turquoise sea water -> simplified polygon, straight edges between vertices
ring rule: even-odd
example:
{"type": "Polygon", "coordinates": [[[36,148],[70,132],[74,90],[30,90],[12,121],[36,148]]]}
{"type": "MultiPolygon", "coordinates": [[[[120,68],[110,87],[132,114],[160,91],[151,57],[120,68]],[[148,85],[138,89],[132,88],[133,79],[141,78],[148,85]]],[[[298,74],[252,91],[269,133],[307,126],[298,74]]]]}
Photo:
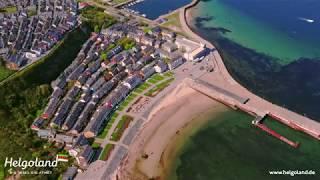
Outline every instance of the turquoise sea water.
{"type": "MultiPolygon", "coordinates": [[[[320,60],[319,56],[320,48],[320,1],[314,0],[202,0],[193,10],[193,19],[190,24],[195,32],[215,44],[223,58],[227,68],[233,77],[244,86],[265,99],[314,119],[320,121],[320,60]]],[[[266,180],[282,179],[315,180],[320,179],[319,161],[320,143],[307,135],[294,131],[268,118],[265,123],[273,129],[292,140],[301,142],[299,149],[292,148],[258,129],[253,128],[250,121],[254,118],[240,112],[231,110],[210,118],[208,125],[189,139],[179,154],[169,180],[197,180],[226,179],[249,180],[253,179],[266,180]],[[268,175],[271,170],[316,170],[316,176],[283,176],[268,175]]]]}
{"type": "Polygon", "coordinates": [[[315,180],[320,178],[320,174],[319,170],[320,164],[320,146],[318,141],[313,139],[306,135],[294,131],[270,119],[266,119],[266,124],[278,132],[292,140],[301,142],[300,149],[295,149],[284,143],[270,136],[251,125],[252,116],[231,110],[210,118],[208,125],[190,138],[181,151],[179,155],[172,173],[168,179],[171,180],[211,180],[215,179],[222,180],[253,180],[257,179],[262,180],[275,180],[298,179],[305,180],[310,179],[315,180]],[[275,170],[314,170],[317,174],[313,176],[292,176],[288,175],[284,176],[269,175],[269,172],[275,170]]]}
{"type": "Polygon", "coordinates": [[[225,64],[228,70],[237,81],[254,93],[272,102],[316,120],[320,122],[320,35],[320,1],[316,0],[208,0],[202,0],[192,11],[193,15],[193,19],[190,23],[194,31],[206,39],[214,43],[222,56],[225,64]]]}
{"type": "Polygon", "coordinates": [[[320,7],[320,1],[312,0],[259,0],[213,0],[209,1],[201,1],[197,7],[197,16],[204,17],[214,17],[210,20],[203,23],[203,27],[222,27],[230,31],[222,35],[233,41],[246,47],[255,49],[257,52],[266,54],[278,58],[280,63],[288,63],[302,57],[320,57],[320,15],[319,11],[320,7]]]}

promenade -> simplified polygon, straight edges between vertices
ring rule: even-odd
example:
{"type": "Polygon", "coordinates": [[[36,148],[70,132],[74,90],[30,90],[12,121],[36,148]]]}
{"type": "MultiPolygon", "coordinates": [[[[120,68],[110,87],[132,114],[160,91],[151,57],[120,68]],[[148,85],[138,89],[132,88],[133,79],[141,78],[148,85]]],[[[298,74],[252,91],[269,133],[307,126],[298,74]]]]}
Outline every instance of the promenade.
{"type": "MultiPolygon", "coordinates": [[[[216,49],[214,45],[199,36],[191,30],[188,24],[189,14],[188,9],[197,4],[199,0],[194,0],[192,3],[180,9],[179,16],[182,27],[188,37],[207,46],[212,51],[202,62],[195,64],[188,62],[174,70],[175,75],[175,79],[170,85],[151,100],[144,111],[140,112],[135,115],[135,120],[128,128],[112,153],[107,162],[99,161],[95,162],[90,166],[89,170],[82,175],[77,177],[77,179],[86,179],[90,178],[99,179],[132,179],[131,172],[135,167],[136,160],[141,159],[141,154],[148,152],[151,156],[144,160],[146,163],[145,168],[156,169],[160,160],[168,139],[170,140],[172,134],[176,134],[184,122],[180,122],[173,125],[173,118],[178,119],[174,117],[182,106],[181,103],[186,105],[182,107],[187,109],[187,104],[198,102],[200,95],[194,96],[194,94],[183,97],[178,107],[165,109],[176,102],[173,97],[181,96],[181,92],[190,91],[194,90],[208,96],[202,99],[213,99],[232,108],[243,111],[257,118],[268,116],[283,123],[296,130],[301,131],[319,140],[320,140],[320,123],[294,112],[267,101],[257,96],[245,88],[233,79],[227,70],[219,53],[216,49]],[[207,72],[199,69],[209,64],[214,68],[214,72],[207,72]],[[162,139],[164,135],[163,132],[166,132],[166,138],[162,139]],[[151,139],[155,137],[162,137],[158,139],[151,139]],[[173,113],[168,111],[175,111],[173,113]]],[[[102,144],[110,143],[110,141],[105,140],[102,144]]],[[[209,106],[212,102],[208,101],[209,106]]],[[[186,109],[183,113],[187,114],[186,109]]],[[[200,104],[191,107],[196,107],[200,104]]],[[[151,171],[151,178],[153,173],[151,171]]]]}

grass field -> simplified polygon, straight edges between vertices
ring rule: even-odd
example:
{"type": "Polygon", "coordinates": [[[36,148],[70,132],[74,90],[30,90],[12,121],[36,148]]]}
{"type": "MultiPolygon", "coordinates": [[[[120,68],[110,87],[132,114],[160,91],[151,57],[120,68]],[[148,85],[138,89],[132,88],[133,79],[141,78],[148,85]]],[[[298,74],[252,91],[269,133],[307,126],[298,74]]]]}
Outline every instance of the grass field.
{"type": "Polygon", "coordinates": [[[81,13],[82,21],[89,25],[92,31],[99,32],[102,28],[106,28],[110,26],[115,23],[116,23],[116,19],[113,17],[105,13],[104,14],[104,9],[92,6],[90,6],[80,11],[81,13]]]}
{"type": "Polygon", "coordinates": [[[131,102],[139,95],[133,92],[124,100],[126,101],[123,101],[120,105],[118,109],[119,111],[123,111],[129,104],[131,102]]]}
{"type": "Polygon", "coordinates": [[[168,71],[163,74],[165,77],[173,77],[174,75],[174,73],[170,71],[168,71]]]}
{"type": "Polygon", "coordinates": [[[96,149],[100,148],[100,146],[101,144],[95,142],[90,146],[94,149],[96,149]]]}
{"type": "Polygon", "coordinates": [[[0,13],[13,13],[17,12],[17,8],[14,6],[7,6],[9,7],[0,8],[0,13]]]}
{"type": "Polygon", "coordinates": [[[177,27],[181,29],[182,28],[180,23],[179,12],[174,12],[176,13],[173,13],[166,17],[169,20],[165,22],[161,25],[167,27],[168,27],[168,28],[172,26],[173,26],[177,27]]]}
{"type": "Polygon", "coordinates": [[[112,125],[116,119],[119,115],[119,114],[115,112],[116,113],[113,113],[111,117],[109,122],[108,122],[103,130],[97,137],[98,138],[104,139],[107,135],[109,131],[112,126],[112,125]]]}
{"type": "Polygon", "coordinates": [[[115,146],[116,145],[111,144],[107,144],[104,148],[101,154],[99,159],[102,160],[107,160],[115,146]]]}
{"type": "Polygon", "coordinates": [[[144,83],[137,87],[133,92],[139,94],[141,93],[150,87],[152,84],[145,82],[144,83]]]}
{"type": "Polygon", "coordinates": [[[121,117],[121,119],[117,125],[117,126],[113,133],[112,132],[111,140],[116,141],[120,140],[121,137],[123,133],[130,123],[134,118],[128,115],[125,115],[121,117]]]}
{"type": "Polygon", "coordinates": [[[148,79],[147,82],[152,83],[150,84],[154,84],[158,83],[158,82],[163,80],[164,79],[166,78],[161,75],[157,73],[158,74],[155,74],[148,79]]]}
{"type": "Polygon", "coordinates": [[[115,4],[120,4],[125,2],[129,0],[113,0],[112,2],[115,4]]]}
{"type": "Polygon", "coordinates": [[[145,93],[146,96],[153,97],[155,96],[164,89],[170,85],[170,84],[174,79],[175,78],[171,78],[167,80],[165,80],[165,81],[158,84],[156,84],[156,86],[148,91],[148,92],[145,93]]]}

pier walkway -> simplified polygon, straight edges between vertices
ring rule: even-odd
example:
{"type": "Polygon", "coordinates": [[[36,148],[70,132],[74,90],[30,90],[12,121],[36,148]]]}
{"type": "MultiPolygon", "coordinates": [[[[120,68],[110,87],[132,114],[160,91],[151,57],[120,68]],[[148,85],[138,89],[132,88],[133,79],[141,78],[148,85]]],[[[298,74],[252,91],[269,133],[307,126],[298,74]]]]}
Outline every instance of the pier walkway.
{"type": "Polygon", "coordinates": [[[250,92],[239,87],[235,85],[229,85],[226,83],[220,84],[223,82],[213,81],[206,81],[200,79],[204,78],[208,77],[202,77],[198,80],[187,79],[186,81],[191,88],[216,100],[235,109],[238,109],[256,117],[260,117],[261,121],[266,115],[296,130],[301,131],[319,140],[320,140],[320,124],[317,122],[306,117],[271,103],[261,98],[256,96],[250,92]],[[229,88],[232,92],[228,90],[229,88]]]}
{"type": "Polygon", "coordinates": [[[190,15],[188,12],[188,9],[195,6],[198,2],[198,0],[194,0],[191,4],[180,11],[180,21],[184,31],[192,38],[197,41],[202,43],[212,50],[211,54],[209,55],[215,66],[216,67],[214,76],[204,76],[199,78],[199,80],[193,80],[191,86],[195,89],[219,101],[223,100],[225,104],[229,104],[232,108],[236,107],[250,114],[258,116],[262,116],[266,114],[272,118],[296,130],[304,132],[317,139],[320,140],[320,123],[307,117],[298,114],[285,108],[272,103],[267,101],[260,97],[252,93],[234,80],[227,70],[221,57],[219,53],[216,49],[214,45],[207,41],[202,38],[198,35],[192,31],[188,24],[188,19],[190,15]],[[241,99],[245,99],[249,100],[245,103],[242,103],[241,99]]]}

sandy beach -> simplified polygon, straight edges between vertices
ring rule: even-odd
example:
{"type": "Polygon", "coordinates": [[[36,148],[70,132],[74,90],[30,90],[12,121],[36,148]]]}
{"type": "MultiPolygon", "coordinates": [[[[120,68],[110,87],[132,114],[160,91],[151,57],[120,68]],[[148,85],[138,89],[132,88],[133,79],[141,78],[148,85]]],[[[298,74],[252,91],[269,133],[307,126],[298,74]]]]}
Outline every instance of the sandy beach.
{"type": "Polygon", "coordinates": [[[208,119],[207,117],[226,110],[229,108],[199,93],[188,87],[182,82],[169,94],[160,102],[158,106],[154,108],[149,117],[147,122],[131,146],[128,154],[119,172],[120,179],[131,179],[136,180],[154,178],[164,179],[170,171],[173,164],[172,164],[179,150],[185,142],[187,138],[204,125],[208,119]]]}

